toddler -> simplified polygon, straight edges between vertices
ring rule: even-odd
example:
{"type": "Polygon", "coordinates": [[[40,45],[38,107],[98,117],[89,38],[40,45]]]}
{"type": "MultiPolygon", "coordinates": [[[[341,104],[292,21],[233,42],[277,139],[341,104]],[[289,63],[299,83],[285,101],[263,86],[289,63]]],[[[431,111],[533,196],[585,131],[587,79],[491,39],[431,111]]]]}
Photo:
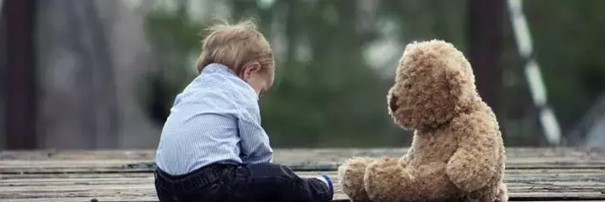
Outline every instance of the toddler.
{"type": "Polygon", "coordinates": [[[210,28],[210,33],[203,41],[202,53],[198,61],[197,68],[200,74],[176,97],[170,114],[162,130],[161,137],[156,155],[155,187],[160,201],[278,201],[282,202],[295,201],[328,201],[332,199],[333,189],[331,180],[326,176],[311,178],[302,178],[293,173],[290,168],[272,163],[272,149],[269,142],[269,138],[262,127],[258,101],[259,97],[268,91],[274,80],[275,63],[269,43],[250,20],[235,25],[219,24],[210,28]]]}

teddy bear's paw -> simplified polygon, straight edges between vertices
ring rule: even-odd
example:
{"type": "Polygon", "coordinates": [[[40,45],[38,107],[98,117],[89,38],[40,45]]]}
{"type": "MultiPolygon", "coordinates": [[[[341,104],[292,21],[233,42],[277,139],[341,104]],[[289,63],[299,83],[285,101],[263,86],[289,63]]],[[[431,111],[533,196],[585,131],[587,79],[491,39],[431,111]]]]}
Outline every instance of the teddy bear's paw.
{"type": "Polygon", "coordinates": [[[342,188],[344,193],[348,196],[354,201],[369,201],[368,197],[364,188],[364,184],[363,180],[366,168],[369,164],[373,162],[373,159],[369,158],[353,158],[348,160],[342,165],[338,169],[338,173],[339,183],[342,188]]]}
{"type": "Polygon", "coordinates": [[[500,181],[499,185],[486,187],[479,190],[473,192],[466,196],[466,200],[464,201],[479,201],[500,202],[507,202],[508,200],[507,185],[500,181]]]}
{"type": "Polygon", "coordinates": [[[364,185],[369,197],[373,201],[416,201],[418,195],[414,193],[415,177],[411,171],[403,166],[397,159],[389,158],[382,158],[384,159],[377,160],[368,166],[364,180],[364,185]]]}
{"type": "Polygon", "coordinates": [[[508,200],[508,196],[507,185],[502,182],[499,184],[498,191],[498,195],[497,193],[495,202],[507,202],[508,200]]]}

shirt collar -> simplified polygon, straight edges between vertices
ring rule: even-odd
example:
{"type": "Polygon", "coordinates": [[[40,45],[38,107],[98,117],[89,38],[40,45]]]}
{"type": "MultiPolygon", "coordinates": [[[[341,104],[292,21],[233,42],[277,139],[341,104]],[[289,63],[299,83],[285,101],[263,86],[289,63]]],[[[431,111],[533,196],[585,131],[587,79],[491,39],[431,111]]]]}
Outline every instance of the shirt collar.
{"type": "Polygon", "coordinates": [[[212,63],[206,66],[202,69],[202,73],[207,73],[222,72],[226,73],[227,72],[232,74],[234,75],[236,74],[225,65],[218,63],[212,63]]]}
{"type": "Polygon", "coordinates": [[[250,90],[251,94],[253,94],[255,99],[258,101],[259,100],[259,96],[256,92],[248,83],[244,81],[225,65],[218,63],[211,63],[203,68],[201,73],[200,75],[204,73],[217,73],[226,74],[234,77],[238,80],[245,86],[250,90]]]}

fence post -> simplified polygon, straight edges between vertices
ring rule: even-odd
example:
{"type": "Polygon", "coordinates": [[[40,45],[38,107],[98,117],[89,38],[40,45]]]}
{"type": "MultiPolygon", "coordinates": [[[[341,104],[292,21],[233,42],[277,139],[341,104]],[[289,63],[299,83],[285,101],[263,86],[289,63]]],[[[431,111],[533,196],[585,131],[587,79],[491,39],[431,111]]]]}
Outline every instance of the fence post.
{"type": "Polygon", "coordinates": [[[35,110],[36,106],[35,97],[35,49],[34,44],[36,0],[9,0],[4,2],[2,14],[3,28],[5,30],[6,52],[5,78],[3,85],[5,88],[5,108],[6,112],[5,121],[7,145],[7,149],[33,149],[36,145],[36,135],[35,110]]]}

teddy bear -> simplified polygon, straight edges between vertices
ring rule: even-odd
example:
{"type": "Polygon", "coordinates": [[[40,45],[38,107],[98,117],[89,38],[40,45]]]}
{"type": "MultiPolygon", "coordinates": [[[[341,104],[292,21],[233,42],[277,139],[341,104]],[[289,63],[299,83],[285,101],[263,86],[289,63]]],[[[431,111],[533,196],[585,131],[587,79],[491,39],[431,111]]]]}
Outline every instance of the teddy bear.
{"type": "Polygon", "coordinates": [[[376,158],[356,157],[346,160],[338,169],[338,175],[343,191],[354,201],[376,201],[380,202],[401,201],[456,201],[460,200],[485,201],[508,201],[507,188],[503,182],[505,155],[505,151],[497,120],[492,110],[481,98],[477,92],[471,66],[462,53],[451,44],[440,39],[420,42],[414,42],[407,45],[397,67],[394,85],[387,94],[388,111],[394,122],[401,127],[414,130],[412,144],[406,154],[400,158],[376,158]]]}

